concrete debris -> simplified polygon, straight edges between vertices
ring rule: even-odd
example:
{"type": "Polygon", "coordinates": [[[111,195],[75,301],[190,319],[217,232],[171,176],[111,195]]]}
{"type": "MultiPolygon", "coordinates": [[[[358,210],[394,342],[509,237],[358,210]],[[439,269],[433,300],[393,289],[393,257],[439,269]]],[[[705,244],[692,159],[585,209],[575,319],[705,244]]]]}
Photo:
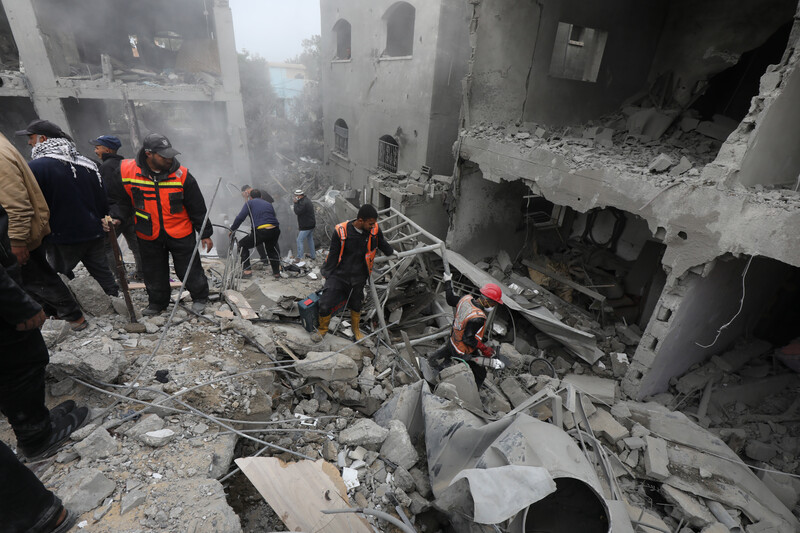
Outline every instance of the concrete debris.
{"type": "Polygon", "coordinates": [[[673,517],[695,527],[700,528],[716,523],[716,519],[706,506],[696,498],[677,489],[667,484],[663,484],[660,490],[665,499],[675,507],[671,513],[673,517]]]}
{"type": "Polygon", "coordinates": [[[65,506],[77,514],[81,514],[94,509],[107,497],[111,495],[116,489],[116,484],[104,476],[102,472],[94,468],[75,469],[66,477],[58,494],[65,506]]]}
{"type": "Polygon", "coordinates": [[[101,347],[90,345],[78,351],[70,351],[64,350],[51,353],[48,370],[57,377],[73,376],[77,377],[86,376],[97,381],[109,383],[114,383],[128,364],[123,354],[121,347],[116,343],[112,342],[101,347]]]}
{"type": "Polygon", "coordinates": [[[111,301],[111,297],[106,294],[98,282],[92,276],[77,276],[74,280],[69,280],[68,285],[79,304],[84,311],[96,317],[106,315],[114,311],[111,301]]]}
{"type": "Polygon", "coordinates": [[[98,428],[83,440],[75,445],[74,449],[84,461],[95,461],[101,459],[105,459],[116,454],[120,447],[120,443],[110,435],[106,429],[102,428],[98,428]]]}
{"type": "Polygon", "coordinates": [[[645,471],[648,476],[654,479],[661,481],[665,480],[671,475],[669,469],[669,457],[667,451],[667,443],[662,439],[646,435],[645,440],[646,446],[644,452],[644,459],[645,471]]]}
{"type": "Polygon", "coordinates": [[[42,335],[48,348],[52,350],[56,345],[67,338],[70,333],[70,326],[67,321],[54,319],[45,321],[41,329],[42,335]]]}
{"type": "Polygon", "coordinates": [[[601,403],[610,406],[616,404],[616,391],[617,385],[616,381],[586,374],[581,375],[573,374],[568,374],[562,380],[562,384],[571,384],[578,390],[587,395],[593,401],[601,403]]]}
{"type": "Polygon", "coordinates": [[[175,432],[167,428],[147,432],[139,436],[139,439],[144,443],[155,448],[162,447],[172,441],[175,436],[175,432]]]}
{"type": "Polygon", "coordinates": [[[381,447],[380,452],[381,456],[387,460],[407,470],[410,469],[417,463],[419,456],[412,442],[405,425],[401,421],[393,420],[389,424],[389,431],[381,447]]]}
{"type": "Polygon", "coordinates": [[[369,419],[362,419],[339,433],[339,443],[343,445],[364,445],[362,446],[382,444],[389,434],[389,430],[378,425],[373,421],[369,419]]]}
{"type": "Polygon", "coordinates": [[[120,515],[123,515],[142,504],[146,501],[147,495],[145,491],[137,490],[122,496],[120,507],[120,515]]]}
{"type": "Polygon", "coordinates": [[[296,367],[298,372],[303,376],[307,378],[314,377],[330,381],[349,380],[358,377],[358,367],[355,361],[345,354],[332,352],[308,352],[305,359],[296,367]]]}
{"type": "Polygon", "coordinates": [[[648,170],[652,173],[660,173],[665,172],[675,165],[675,161],[670,157],[667,154],[661,153],[649,164],[648,170]]]}

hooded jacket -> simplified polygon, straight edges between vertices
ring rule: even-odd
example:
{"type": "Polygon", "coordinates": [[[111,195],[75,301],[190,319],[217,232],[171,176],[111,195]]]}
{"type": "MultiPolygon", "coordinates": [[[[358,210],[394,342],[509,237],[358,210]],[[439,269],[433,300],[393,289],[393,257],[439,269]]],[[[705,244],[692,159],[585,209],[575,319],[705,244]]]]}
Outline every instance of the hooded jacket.
{"type": "Polygon", "coordinates": [[[39,247],[44,237],[50,233],[49,221],[50,217],[50,210],[43,194],[27,162],[20,152],[0,133],[0,203],[6,210],[9,222],[8,233],[11,245],[15,247],[27,247],[30,251],[39,247]]]}

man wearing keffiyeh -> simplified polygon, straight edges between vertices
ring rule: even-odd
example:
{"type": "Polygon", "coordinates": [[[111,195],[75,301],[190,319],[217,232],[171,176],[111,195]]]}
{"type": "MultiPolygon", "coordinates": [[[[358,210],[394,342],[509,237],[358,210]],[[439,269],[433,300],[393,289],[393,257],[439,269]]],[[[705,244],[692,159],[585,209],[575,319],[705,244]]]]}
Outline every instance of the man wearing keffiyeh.
{"type": "Polygon", "coordinates": [[[80,154],[71,138],[51,121],[37,120],[15,134],[28,136],[28,143],[32,148],[32,160],[28,163],[49,206],[51,234],[44,240],[54,247],[56,259],[54,268],[69,276],[77,263],[82,262],[106,293],[113,296],[118,296],[118,287],[107,261],[104,248],[106,235],[102,228],[102,220],[109,212],[105,191],[96,164],[80,154]]]}

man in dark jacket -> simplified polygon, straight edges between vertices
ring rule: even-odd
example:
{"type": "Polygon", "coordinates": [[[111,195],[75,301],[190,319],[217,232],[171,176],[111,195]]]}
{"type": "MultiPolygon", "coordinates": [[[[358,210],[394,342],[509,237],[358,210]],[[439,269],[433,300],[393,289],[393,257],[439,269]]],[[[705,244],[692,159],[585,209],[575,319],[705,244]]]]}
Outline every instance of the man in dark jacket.
{"type": "Polygon", "coordinates": [[[207,303],[209,292],[208,282],[198,254],[190,266],[190,260],[197,245],[195,233],[199,232],[203,248],[211,252],[213,228],[210,220],[203,226],[207,211],[205,201],[197,181],[175,157],[179,153],[165,136],[155,133],[147,136],[134,160],[123,160],[120,165],[120,178],[112,181],[108,192],[112,202],[111,213],[116,226],[129,217],[134,217],[149,304],[142,314],[155,315],[166,309],[170,301],[169,268],[169,256],[172,256],[175,272],[180,279],[185,279],[185,286],[192,296],[192,311],[201,313],[207,303]]]}
{"type": "Polygon", "coordinates": [[[272,204],[263,199],[261,191],[257,189],[249,189],[249,198],[235,219],[231,227],[231,232],[235,232],[247,217],[250,217],[252,230],[250,234],[239,241],[244,278],[252,275],[250,268],[250,259],[251,251],[255,246],[263,263],[266,262],[268,257],[275,278],[280,278],[280,258],[277,247],[277,243],[280,236],[280,228],[272,204]]]}
{"type": "Polygon", "coordinates": [[[314,207],[310,199],[305,195],[303,190],[299,189],[294,191],[294,204],[293,208],[298,220],[299,232],[297,239],[297,258],[302,260],[304,253],[304,242],[308,240],[309,250],[309,254],[312,261],[316,259],[313,235],[315,227],[315,214],[314,207]]]}
{"type": "MultiPolygon", "coordinates": [[[[119,179],[120,162],[125,158],[117,153],[122,144],[118,137],[109,135],[103,135],[89,142],[94,146],[94,152],[101,161],[99,172],[105,188],[109,190],[109,184],[115,179],[119,179]]],[[[117,237],[124,236],[126,242],[134,257],[137,278],[143,279],[138,243],[133,226],[133,220],[129,219],[123,222],[117,229],[117,237]]],[[[110,242],[105,240],[105,250],[108,264],[116,276],[114,252],[110,242]]]]}
{"type": "Polygon", "coordinates": [[[80,154],[71,139],[56,125],[47,121],[35,121],[23,130],[17,131],[15,135],[28,135],[28,143],[32,148],[32,160],[29,165],[50,209],[50,224],[51,232],[45,241],[54,246],[58,260],[55,266],[59,272],[69,275],[78,263],[82,262],[91,275],[96,279],[106,294],[118,296],[118,287],[106,260],[104,244],[105,235],[100,221],[108,214],[108,204],[103,185],[95,163],[80,154]]]}
{"type": "MultiPolygon", "coordinates": [[[[5,210],[0,206],[0,351],[3,355],[3,371],[0,375],[0,410],[8,419],[16,435],[18,450],[30,461],[37,461],[53,455],[88,418],[88,408],[78,407],[70,400],[49,411],[45,404],[45,368],[49,360],[47,349],[39,329],[46,319],[43,310],[21,287],[20,267],[12,250],[8,235],[9,220],[5,210]]],[[[0,441],[0,530],[10,533],[68,531],[76,518],[65,509],[58,498],[43,485],[29,469],[22,465],[8,446],[0,441]]]]}
{"type": "Polygon", "coordinates": [[[314,339],[318,341],[327,333],[333,308],[346,300],[350,313],[353,332],[357,340],[363,339],[363,334],[359,328],[364,286],[371,273],[374,259],[379,248],[385,255],[394,255],[394,251],[377,225],[378,212],[373,205],[365,204],[359,209],[356,220],[341,223],[336,226],[331,242],[329,254],[320,272],[326,279],[322,296],[319,301],[320,325],[314,339]]]}

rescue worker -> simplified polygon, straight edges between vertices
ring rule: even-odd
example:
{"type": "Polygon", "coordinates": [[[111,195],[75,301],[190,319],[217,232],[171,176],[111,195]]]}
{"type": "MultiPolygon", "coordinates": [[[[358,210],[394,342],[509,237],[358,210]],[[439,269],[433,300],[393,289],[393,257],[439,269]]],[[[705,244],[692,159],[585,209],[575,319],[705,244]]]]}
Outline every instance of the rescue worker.
{"type": "Polygon", "coordinates": [[[333,308],[346,300],[350,313],[352,328],[356,341],[365,337],[359,328],[364,286],[372,271],[374,261],[378,248],[386,255],[394,255],[394,251],[379,228],[377,222],[378,214],[376,208],[368,203],[359,208],[356,220],[343,222],[337,225],[332,239],[328,256],[321,270],[321,274],[326,278],[322,296],[319,301],[319,328],[313,337],[318,343],[328,331],[333,308]]]}
{"type": "MultiPolygon", "coordinates": [[[[109,135],[102,135],[88,142],[94,146],[94,154],[102,161],[99,167],[100,176],[107,191],[110,182],[120,177],[119,169],[124,157],[117,153],[122,143],[118,137],[109,135]]],[[[118,229],[117,237],[123,236],[134,257],[136,268],[136,275],[134,279],[143,279],[142,272],[142,264],[138,247],[138,242],[133,225],[133,219],[128,219],[118,229]]],[[[111,243],[105,239],[105,252],[109,266],[117,277],[115,266],[116,261],[111,243]]]]}
{"type": "Polygon", "coordinates": [[[239,241],[244,279],[253,275],[250,260],[251,250],[255,247],[263,263],[267,263],[267,257],[272,268],[274,278],[280,279],[280,258],[277,246],[277,242],[280,236],[280,225],[273,208],[272,204],[262,199],[262,192],[257,189],[250,189],[248,199],[235,219],[231,228],[231,233],[235,232],[247,217],[251,217],[251,233],[239,241]]]}
{"type": "Polygon", "coordinates": [[[475,376],[476,386],[480,388],[487,375],[486,365],[481,365],[471,359],[479,353],[482,357],[490,358],[494,357],[494,350],[483,343],[483,339],[488,313],[497,305],[502,305],[502,291],[496,284],[488,283],[481,287],[479,298],[468,294],[460,298],[452,291],[452,275],[445,273],[444,277],[447,303],[455,308],[453,325],[450,337],[447,343],[428,357],[430,364],[436,368],[442,368],[450,363],[452,359],[461,359],[467,363],[475,376]]]}
{"type": "MultiPolygon", "coordinates": [[[[169,258],[171,253],[176,275],[186,281],[185,285],[192,298],[192,311],[202,313],[208,300],[209,291],[208,282],[198,257],[189,265],[196,244],[195,232],[200,232],[206,213],[206,205],[197,181],[175,157],[179,153],[165,136],[155,133],[146,136],[135,159],[125,159],[120,166],[120,176],[110,184],[109,196],[112,200],[112,221],[117,226],[128,217],[133,216],[143,267],[144,282],[148,293],[149,304],[142,314],[149,316],[158,314],[166,309],[170,301],[169,258]]],[[[200,237],[203,247],[209,252],[212,248],[212,223],[208,221],[200,237]]]]}

